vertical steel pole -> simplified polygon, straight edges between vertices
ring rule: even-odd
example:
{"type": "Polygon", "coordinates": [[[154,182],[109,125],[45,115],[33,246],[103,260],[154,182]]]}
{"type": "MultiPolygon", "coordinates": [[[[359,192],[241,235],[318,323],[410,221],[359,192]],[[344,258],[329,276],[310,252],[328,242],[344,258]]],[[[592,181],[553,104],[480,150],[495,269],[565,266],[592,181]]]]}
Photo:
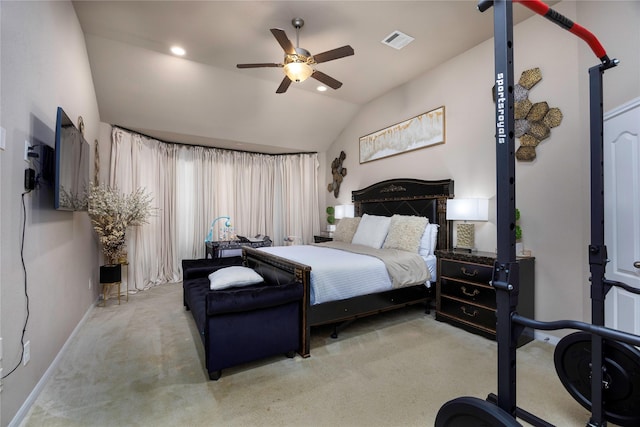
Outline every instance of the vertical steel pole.
{"type": "MultiPolygon", "coordinates": [[[[494,9],[494,32],[496,100],[497,212],[497,236],[498,252],[493,274],[493,284],[496,291],[497,313],[498,370],[498,406],[516,418],[516,346],[518,335],[511,319],[517,308],[519,288],[519,273],[515,255],[515,157],[513,79],[513,20],[511,0],[479,0],[478,9],[483,12],[493,5],[494,9]]],[[[618,60],[610,60],[597,38],[589,31],[553,10],[539,0],[512,0],[519,2],[586,41],[603,64],[589,68],[590,84],[591,182],[591,232],[592,240],[589,246],[589,259],[591,275],[592,324],[604,327],[604,303],[609,287],[605,282],[607,254],[604,238],[604,176],[603,141],[603,101],[602,76],[605,70],[618,64],[618,60]]],[[[595,333],[592,337],[592,375],[591,390],[592,416],[588,425],[595,427],[605,426],[602,382],[604,374],[603,355],[603,339],[595,333]]]]}
{"type": "MultiPolygon", "coordinates": [[[[592,325],[605,326],[605,298],[609,288],[604,284],[607,260],[607,253],[604,234],[604,176],[603,117],[603,74],[606,69],[617,65],[617,60],[589,68],[590,106],[590,144],[591,194],[591,243],[588,248],[591,277],[592,325]]],[[[591,347],[591,364],[592,368],[591,383],[591,417],[588,426],[606,426],[603,407],[603,378],[604,374],[603,355],[603,338],[593,333],[591,347]]]]}
{"type": "Polygon", "coordinates": [[[515,254],[515,158],[513,48],[513,6],[510,0],[494,1],[495,94],[496,102],[496,151],[497,177],[497,259],[494,267],[493,282],[496,293],[497,315],[498,367],[498,406],[516,418],[516,340],[511,315],[516,310],[519,287],[519,277],[515,254]]]}

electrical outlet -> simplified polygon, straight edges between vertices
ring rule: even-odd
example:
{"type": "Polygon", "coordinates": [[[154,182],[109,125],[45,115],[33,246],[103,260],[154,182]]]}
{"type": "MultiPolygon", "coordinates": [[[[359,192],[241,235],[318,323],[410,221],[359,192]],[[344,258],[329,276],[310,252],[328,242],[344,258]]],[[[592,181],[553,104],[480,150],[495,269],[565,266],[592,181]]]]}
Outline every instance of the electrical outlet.
{"type": "Polygon", "coordinates": [[[29,142],[25,140],[24,153],[24,161],[28,163],[29,163],[30,160],[28,154],[30,150],[31,146],[29,142]]]}
{"type": "Polygon", "coordinates": [[[23,366],[26,366],[30,360],[30,341],[28,341],[24,343],[23,352],[23,366]]]}

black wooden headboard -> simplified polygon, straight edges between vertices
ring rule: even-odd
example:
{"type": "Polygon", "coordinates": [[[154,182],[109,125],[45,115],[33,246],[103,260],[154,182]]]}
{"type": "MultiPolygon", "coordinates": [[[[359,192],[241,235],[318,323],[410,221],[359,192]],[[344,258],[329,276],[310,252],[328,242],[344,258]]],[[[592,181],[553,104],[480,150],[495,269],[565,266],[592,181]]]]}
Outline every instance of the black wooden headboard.
{"type": "Polygon", "coordinates": [[[454,181],[449,179],[436,181],[428,181],[416,179],[392,179],[377,183],[363,189],[352,191],[352,200],[354,204],[354,211],[356,216],[361,216],[366,213],[370,215],[392,216],[394,214],[424,216],[428,218],[430,223],[439,224],[438,243],[438,249],[447,249],[451,248],[452,232],[446,219],[446,200],[454,197],[454,181]]]}

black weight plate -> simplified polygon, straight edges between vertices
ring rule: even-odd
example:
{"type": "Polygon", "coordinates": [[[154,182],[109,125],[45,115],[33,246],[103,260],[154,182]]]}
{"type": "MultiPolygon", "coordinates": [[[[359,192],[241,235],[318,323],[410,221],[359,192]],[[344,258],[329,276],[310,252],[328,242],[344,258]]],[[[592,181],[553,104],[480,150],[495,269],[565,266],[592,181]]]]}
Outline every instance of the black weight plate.
{"type": "MultiPolygon", "coordinates": [[[[640,351],[631,345],[611,340],[603,340],[603,363],[606,370],[602,380],[608,383],[603,390],[603,413],[607,421],[623,426],[640,426],[640,351]]],[[[565,388],[582,406],[591,412],[591,334],[584,332],[576,332],[561,339],[554,352],[554,360],[556,371],[565,388]]]]}
{"type": "Polygon", "coordinates": [[[434,427],[468,427],[472,426],[476,427],[523,427],[511,415],[494,404],[478,398],[472,397],[459,397],[444,404],[440,409],[437,414],[434,427]]]}

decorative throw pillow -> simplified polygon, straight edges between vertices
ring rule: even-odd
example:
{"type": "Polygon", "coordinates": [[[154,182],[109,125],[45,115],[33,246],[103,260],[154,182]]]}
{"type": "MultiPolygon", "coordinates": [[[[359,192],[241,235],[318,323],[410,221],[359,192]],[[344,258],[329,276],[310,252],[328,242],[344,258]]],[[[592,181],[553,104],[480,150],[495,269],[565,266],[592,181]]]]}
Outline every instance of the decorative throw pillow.
{"type": "Polygon", "coordinates": [[[333,235],[333,240],[347,243],[351,243],[354,235],[361,219],[359,216],[354,218],[344,218],[340,219],[336,227],[336,229],[333,235]]]}
{"type": "Polygon", "coordinates": [[[421,238],[418,253],[422,256],[434,255],[434,252],[437,245],[438,225],[429,223],[425,228],[425,230],[421,238]]]}
{"type": "Polygon", "coordinates": [[[430,224],[431,232],[431,247],[429,253],[429,255],[434,255],[435,250],[437,246],[438,233],[439,229],[439,225],[435,224],[430,224]]]}
{"type": "Polygon", "coordinates": [[[250,268],[241,266],[232,266],[228,267],[222,268],[210,274],[208,277],[210,281],[210,290],[219,290],[236,287],[246,286],[259,283],[263,281],[263,278],[256,272],[250,268]]]}
{"type": "Polygon", "coordinates": [[[354,235],[351,243],[372,247],[378,249],[382,247],[388,232],[391,220],[391,217],[377,216],[365,214],[362,218],[354,235]]]}
{"type": "Polygon", "coordinates": [[[428,219],[424,217],[413,216],[393,215],[390,222],[389,232],[384,243],[383,248],[388,249],[398,249],[410,252],[417,253],[420,245],[421,238],[425,231],[425,229],[428,224],[428,219]]]}

